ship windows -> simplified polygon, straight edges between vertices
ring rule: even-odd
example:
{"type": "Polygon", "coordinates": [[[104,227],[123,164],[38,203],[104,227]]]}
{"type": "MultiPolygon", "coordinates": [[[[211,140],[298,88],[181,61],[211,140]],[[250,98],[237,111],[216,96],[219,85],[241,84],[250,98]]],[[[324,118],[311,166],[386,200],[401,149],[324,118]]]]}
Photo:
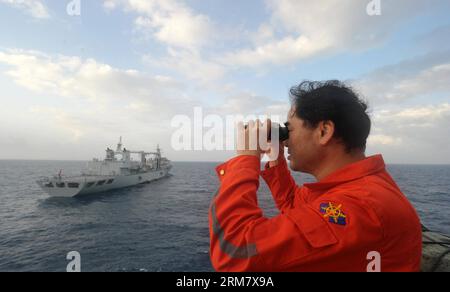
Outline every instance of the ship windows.
{"type": "Polygon", "coordinates": [[[44,186],[49,188],[53,188],[54,187],[53,183],[50,182],[50,183],[45,184],[44,186]]]}
{"type": "Polygon", "coordinates": [[[111,184],[114,180],[115,179],[110,179],[105,183],[107,184],[111,184]]]}
{"type": "Polygon", "coordinates": [[[68,187],[71,188],[78,188],[79,187],[79,183],[75,183],[71,182],[73,183],[68,183],[68,187]]]}
{"type": "Polygon", "coordinates": [[[97,182],[97,186],[101,186],[101,185],[105,184],[106,180],[102,180],[97,182]]]}
{"type": "Polygon", "coordinates": [[[61,183],[56,183],[56,186],[59,188],[64,188],[65,187],[65,183],[63,182],[59,182],[61,183]]]}
{"type": "Polygon", "coordinates": [[[91,182],[87,183],[86,187],[88,187],[88,188],[93,186],[95,183],[96,182],[91,182]]]}

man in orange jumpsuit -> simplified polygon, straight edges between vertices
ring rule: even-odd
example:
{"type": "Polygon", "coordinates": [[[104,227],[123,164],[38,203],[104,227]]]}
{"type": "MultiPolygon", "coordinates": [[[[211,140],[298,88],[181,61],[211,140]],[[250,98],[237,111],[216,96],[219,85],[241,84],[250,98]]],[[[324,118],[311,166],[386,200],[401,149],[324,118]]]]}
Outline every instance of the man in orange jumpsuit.
{"type": "Polygon", "coordinates": [[[350,88],[338,81],[316,82],[305,82],[291,89],[292,106],[288,119],[289,138],[286,142],[291,170],[313,174],[317,182],[297,186],[289,171],[282,146],[277,159],[268,163],[261,172],[261,156],[263,152],[260,148],[250,149],[248,141],[250,135],[256,135],[271,123],[250,122],[246,128],[240,125],[238,130],[245,132],[246,147],[238,150],[238,156],[217,168],[217,173],[222,185],[211,203],[209,218],[210,224],[210,254],[213,267],[219,271],[419,271],[422,245],[420,221],[414,209],[388,173],[381,155],[365,157],[366,141],[370,131],[370,119],[366,112],[367,107],[350,88]],[[258,206],[257,197],[260,175],[265,180],[269,187],[280,213],[275,218],[266,218],[258,206]]]}

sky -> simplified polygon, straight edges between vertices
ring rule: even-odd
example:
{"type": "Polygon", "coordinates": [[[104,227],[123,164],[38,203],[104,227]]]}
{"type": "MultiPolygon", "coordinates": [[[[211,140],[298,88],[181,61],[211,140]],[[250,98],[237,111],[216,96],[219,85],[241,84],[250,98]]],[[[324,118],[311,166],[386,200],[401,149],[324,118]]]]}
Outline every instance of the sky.
{"type": "Polygon", "coordinates": [[[228,115],[277,115],[285,118],[290,106],[289,89],[304,80],[341,80],[352,86],[369,105],[373,125],[366,154],[383,154],[387,163],[430,164],[450,164],[450,19],[448,15],[450,0],[422,0],[249,0],[243,1],[205,0],[80,0],[79,8],[74,0],[0,0],[0,150],[0,159],[85,160],[104,156],[105,147],[114,147],[121,135],[127,149],[152,150],[159,144],[168,158],[175,161],[223,161],[235,155],[232,151],[180,151],[173,147],[174,117],[182,115],[193,118],[195,108],[201,108],[204,116],[216,114],[224,119],[228,115]],[[379,1],[378,9],[368,11],[367,6],[379,1]]]}

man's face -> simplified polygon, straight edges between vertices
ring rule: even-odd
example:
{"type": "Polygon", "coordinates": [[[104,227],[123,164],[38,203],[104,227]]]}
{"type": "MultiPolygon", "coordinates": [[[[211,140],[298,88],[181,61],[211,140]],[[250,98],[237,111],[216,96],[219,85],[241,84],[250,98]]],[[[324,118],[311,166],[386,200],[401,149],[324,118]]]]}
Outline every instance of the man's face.
{"type": "Polygon", "coordinates": [[[294,171],[299,171],[308,173],[312,170],[315,163],[320,156],[319,152],[320,148],[315,138],[315,129],[307,127],[302,119],[298,118],[295,113],[295,108],[292,108],[288,116],[288,121],[289,139],[286,144],[288,148],[288,159],[290,162],[290,168],[294,171]]]}

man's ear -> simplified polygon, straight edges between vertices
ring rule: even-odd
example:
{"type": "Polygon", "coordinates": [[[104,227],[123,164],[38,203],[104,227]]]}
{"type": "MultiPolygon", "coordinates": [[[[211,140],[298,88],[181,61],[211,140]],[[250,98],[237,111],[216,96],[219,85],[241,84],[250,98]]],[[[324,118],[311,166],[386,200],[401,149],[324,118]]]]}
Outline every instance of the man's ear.
{"type": "Polygon", "coordinates": [[[323,121],[319,123],[318,128],[319,126],[320,136],[319,143],[322,145],[327,145],[334,135],[335,127],[334,123],[331,121],[323,121]]]}

